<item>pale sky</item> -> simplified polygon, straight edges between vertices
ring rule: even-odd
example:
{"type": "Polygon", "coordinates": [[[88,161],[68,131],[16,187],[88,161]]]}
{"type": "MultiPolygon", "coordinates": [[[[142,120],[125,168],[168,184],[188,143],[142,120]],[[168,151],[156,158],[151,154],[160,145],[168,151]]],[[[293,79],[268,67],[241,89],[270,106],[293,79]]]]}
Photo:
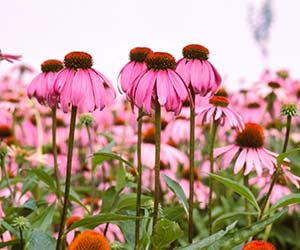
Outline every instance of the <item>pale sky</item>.
{"type": "MultiPolygon", "coordinates": [[[[164,51],[173,54],[177,59],[181,59],[181,51],[184,46],[193,43],[202,44],[210,50],[210,62],[215,66],[222,76],[227,76],[223,84],[230,89],[238,88],[240,79],[246,79],[247,86],[257,79],[266,65],[273,70],[283,69],[289,69],[292,76],[300,78],[300,38],[299,31],[300,17],[299,13],[300,5],[300,0],[273,0],[275,17],[269,43],[269,56],[268,61],[264,62],[251,34],[247,20],[247,4],[251,2],[258,3],[263,1],[237,0],[83,0],[1,0],[0,29],[0,47],[3,53],[19,54],[23,55],[22,62],[32,65],[39,74],[41,62],[51,58],[63,60],[64,55],[72,51],[85,51],[91,54],[94,60],[94,68],[100,71],[116,83],[118,74],[122,66],[128,62],[128,53],[133,47],[142,46],[150,47],[153,51],[164,51]]],[[[0,73],[13,65],[2,62],[0,66],[0,73]]]]}

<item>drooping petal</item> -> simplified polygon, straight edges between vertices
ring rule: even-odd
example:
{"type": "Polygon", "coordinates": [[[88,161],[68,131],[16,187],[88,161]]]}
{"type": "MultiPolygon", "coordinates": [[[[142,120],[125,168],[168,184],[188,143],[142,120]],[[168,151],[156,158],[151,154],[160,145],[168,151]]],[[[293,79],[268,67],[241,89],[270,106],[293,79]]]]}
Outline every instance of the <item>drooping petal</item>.
{"type": "Polygon", "coordinates": [[[237,174],[244,166],[246,159],[247,153],[247,149],[242,149],[235,163],[234,168],[234,173],[237,174]]]}

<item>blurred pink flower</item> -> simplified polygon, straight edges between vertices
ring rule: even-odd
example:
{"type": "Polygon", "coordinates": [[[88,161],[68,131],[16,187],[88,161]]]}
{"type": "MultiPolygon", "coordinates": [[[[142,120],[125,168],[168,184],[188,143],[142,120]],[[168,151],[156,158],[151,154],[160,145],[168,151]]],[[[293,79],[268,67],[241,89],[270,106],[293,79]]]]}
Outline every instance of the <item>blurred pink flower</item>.
{"type": "Polygon", "coordinates": [[[50,93],[53,93],[53,86],[55,78],[57,75],[58,71],[59,71],[63,68],[63,64],[62,62],[58,60],[51,59],[42,63],[41,67],[42,73],[39,74],[33,79],[28,87],[27,92],[29,98],[36,97],[36,98],[40,104],[47,104],[50,106],[54,106],[57,104],[57,100],[49,97],[51,97],[50,93]]]}
{"type": "Polygon", "coordinates": [[[121,90],[126,93],[137,76],[147,69],[147,67],[145,61],[148,54],[152,53],[152,50],[146,47],[136,47],[131,50],[130,53],[129,58],[130,56],[130,62],[127,63],[121,70],[118,77],[120,79],[119,83],[120,83],[121,90]]]}
{"type": "Polygon", "coordinates": [[[268,170],[271,175],[274,171],[276,166],[276,160],[277,154],[268,150],[263,147],[265,137],[264,136],[263,128],[260,125],[252,123],[246,123],[243,131],[238,133],[236,137],[236,142],[235,144],[215,149],[214,152],[214,157],[223,156],[223,163],[224,167],[228,167],[230,163],[236,154],[238,154],[237,158],[234,165],[234,173],[237,174],[245,165],[244,175],[248,175],[254,168],[257,173],[260,177],[265,169],[269,169],[268,170]]]}
{"type": "Polygon", "coordinates": [[[11,63],[13,63],[15,59],[16,60],[21,60],[19,59],[23,56],[19,55],[5,54],[1,52],[1,49],[0,51],[0,61],[5,60],[11,63]]]}
{"type": "Polygon", "coordinates": [[[146,113],[151,114],[151,107],[154,105],[154,101],[157,99],[160,105],[165,107],[166,111],[172,111],[176,114],[180,113],[182,107],[182,103],[186,100],[189,95],[189,91],[185,83],[178,73],[175,71],[176,65],[175,58],[168,53],[159,52],[155,52],[148,55],[146,59],[147,70],[143,72],[133,81],[132,85],[127,92],[127,94],[131,100],[132,104],[135,104],[138,108],[143,108],[146,113]]]}
{"type": "Polygon", "coordinates": [[[214,96],[210,98],[209,103],[208,105],[198,110],[196,110],[197,116],[196,120],[197,119],[201,124],[210,123],[211,123],[214,118],[215,121],[219,121],[219,125],[223,126],[227,121],[232,127],[236,128],[240,131],[242,131],[244,127],[244,122],[243,124],[242,118],[239,114],[230,108],[228,106],[229,102],[227,98],[219,96],[214,96]]]}
{"type": "Polygon", "coordinates": [[[92,68],[92,58],[88,53],[82,52],[71,52],[65,56],[64,60],[65,68],[59,72],[54,83],[54,96],[59,96],[59,98],[62,109],[65,113],[69,111],[70,105],[77,107],[81,113],[90,112],[98,109],[102,110],[107,105],[115,98],[116,94],[113,88],[111,81],[104,76],[104,75],[92,68]]]}
{"type": "Polygon", "coordinates": [[[208,60],[209,50],[203,46],[196,44],[191,44],[183,48],[183,58],[178,61],[176,70],[181,76],[187,84],[192,86],[194,93],[203,96],[212,95],[216,92],[220,85],[222,80],[219,74],[212,64],[208,60]]]}

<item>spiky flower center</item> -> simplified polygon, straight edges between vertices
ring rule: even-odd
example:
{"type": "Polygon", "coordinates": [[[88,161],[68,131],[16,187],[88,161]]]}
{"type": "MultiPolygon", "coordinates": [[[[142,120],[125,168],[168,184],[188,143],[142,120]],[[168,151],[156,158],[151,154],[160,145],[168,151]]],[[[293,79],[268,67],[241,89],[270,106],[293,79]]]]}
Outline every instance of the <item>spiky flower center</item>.
{"type": "Polygon", "coordinates": [[[215,96],[222,96],[227,98],[228,96],[228,94],[226,90],[225,91],[225,87],[224,89],[223,87],[219,89],[215,94],[215,96]]]}
{"type": "Polygon", "coordinates": [[[206,60],[208,59],[209,51],[207,48],[201,45],[196,44],[192,44],[184,47],[182,53],[184,57],[184,58],[189,59],[193,59],[206,60]]]}
{"type": "Polygon", "coordinates": [[[295,103],[289,103],[287,104],[283,104],[280,111],[281,116],[288,116],[292,117],[297,115],[298,111],[297,107],[295,103]]]}
{"type": "Polygon", "coordinates": [[[248,242],[243,248],[243,250],[274,250],[276,249],[275,246],[268,242],[261,240],[253,240],[255,241],[248,242]]]}
{"type": "MultiPolygon", "coordinates": [[[[183,169],[182,172],[182,177],[185,179],[189,180],[190,176],[190,169],[191,168],[187,167],[183,169]]],[[[196,181],[200,181],[200,175],[198,169],[199,168],[194,167],[194,178],[196,181]]]]}
{"type": "Polygon", "coordinates": [[[6,125],[0,125],[0,138],[3,138],[8,137],[12,135],[12,131],[10,127],[6,125]]]}
{"type": "Polygon", "coordinates": [[[65,67],[69,69],[75,69],[73,70],[82,69],[87,69],[92,67],[93,63],[92,56],[85,52],[80,52],[74,51],[76,52],[71,52],[65,56],[64,61],[65,67]]]}
{"type": "Polygon", "coordinates": [[[260,104],[256,102],[251,102],[253,103],[248,103],[247,108],[251,109],[255,109],[260,108],[261,105],[260,104]]]}
{"type": "Polygon", "coordinates": [[[101,234],[93,231],[87,230],[78,235],[69,246],[69,250],[110,250],[110,246],[109,243],[105,237],[101,234]]]}
{"type": "Polygon", "coordinates": [[[268,86],[272,88],[273,89],[277,89],[281,87],[281,86],[278,82],[272,81],[268,83],[268,86]]]}
{"type": "Polygon", "coordinates": [[[155,144],[155,129],[154,127],[150,127],[143,133],[142,138],[143,142],[153,144],[155,144]]]}
{"type": "Polygon", "coordinates": [[[229,105],[229,101],[226,97],[220,96],[214,96],[209,99],[209,103],[215,106],[226,107],[229,105]]]}
{"type": "Polygon", "coordinates": [[[60,71],[63,67],[63,63],[59,60],[53,59],[48,60],[44,61],[41,65],[41,71],[44,73],[52,72],[56,72],[60,71]]]}
{"type": "Polygon", "coordinates": [[[130,59],[130,61],[139,62],[139,63],[143,63],[145,62],[146,58],[149,54],[153,52],[152,50],[146,47],[136,47],[131,50],[129,55],[130,59]]]}
{"type": "Polygon", "coordinates": [[[255,148],[259,148],[263,146],[265,137],[264,136],[263,128],[259,125],[254,123],[246,123],[243,131],[238,133],[236,137],[236,142],[240,147],[255,148]]]}
{"type": "Polygon", "coordinates": [[[153,52],[155,53],[148,54],[145,61],[148,69],[159,70],[165,70],[170,69],[175,70],[176,66],[176,62],[174,57],[171,54],[163,52],[153,52]]]}

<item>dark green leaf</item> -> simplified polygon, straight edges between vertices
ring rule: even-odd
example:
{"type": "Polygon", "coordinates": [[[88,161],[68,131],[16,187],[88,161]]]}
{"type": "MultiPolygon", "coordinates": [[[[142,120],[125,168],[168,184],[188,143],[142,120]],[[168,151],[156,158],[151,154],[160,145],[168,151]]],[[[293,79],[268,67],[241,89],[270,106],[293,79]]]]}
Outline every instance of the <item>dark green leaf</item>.
{"type": "Polygon", "coordinates": [[[115,187],[110,187],[110,188],[104,191],[102,195],[102,206],[101,210],[103,213],[111,211],[113,204],[118,194],[115,189],[115,187]]]}
{"type": "MultiPolygon", "coordinates": [[[[136,205],[136,194],[130,193],[132,194],[127,194],[121,195],[119,200],[117,203],[115,209],[114,207],[114,211],[118,211],[128,209],[134,210],[136,205]]],[[[152,200],[152,197],[142,195],[141,198],[141,206],[143,207],[148,201],[152,200]]]]}
{"type": "Polygon", "coordinates": [[[166,219],[160,219],[155,226],[154,233],[151,237],[151,241],[154,247],[154,249],[158,249],[156,250],[162,249],[170,244],[174,241],[181,237],[183,235],[183,231],[182,231],[177,223],[166,219]]]}
{"type": "Polygon", "coordinates": [[[124,159],[120,156],[118,154],[106,152],[96,152],[98,153],[94,153],[93,156],[92,162],[93,168],[94,168],[101,163],[108,160],[117,160],[121,161],[130,167],[134,168],[133,164],[130,162],[124,159]]]}
{"type": "Polygon", "coordinates": [[[281,165],[285,158],[286,158],[291,154],[295,152],[300,151],[300,148],[297,148],[293,149],[289,151],[282,153],[277,156],[277,166],[281,166],[281,165]]]}
{"type": "Polygon", "coordinates": [[[30,221],[33,228],[36,228],[43,231],[47,231],[50,227],[51,226],[55,210],[55,201],[52,205],[43,210],[40,214],[32,218],[31,221],[30,221]]]}
{"type": "Polygon", "coordinates": [[[118,192],[122,190],[126,185],[126,174],[124,170],[124,168],[122,162],[123,161],[119,161],[119,164],[116,175],[116,191],[118,192]]]}
{"type": "Polygon", "coordinates": [[[164,174],[162,175],[164,180],[167,185],[178,198],[179,200],[182,204],[185,211],[188,216],[189,212],[189,205],[185,195],[184,192],[179,184],[175,181],[164,174]]]}
{"type": "Polygon", "coordinates": [[[230,188],[231,188],[237,193],[246,198],[254,207],[258,212],[259,214],[260,212],[260,208],[252,192],[245,186],[237,182],[232,180],[218,175],[212,174],[210,174],[210,176],[219,182],[230,188]]]}
{"type": "Polygon", "coordinates": [[[28,242],[28,246],[27,249],[30,250],[41,250],[45,249],[50,250],[54,250],[55,248],[55,239],[48,234],[42,230],[38,229],[35,229],[32,234],[28,242]]]}

